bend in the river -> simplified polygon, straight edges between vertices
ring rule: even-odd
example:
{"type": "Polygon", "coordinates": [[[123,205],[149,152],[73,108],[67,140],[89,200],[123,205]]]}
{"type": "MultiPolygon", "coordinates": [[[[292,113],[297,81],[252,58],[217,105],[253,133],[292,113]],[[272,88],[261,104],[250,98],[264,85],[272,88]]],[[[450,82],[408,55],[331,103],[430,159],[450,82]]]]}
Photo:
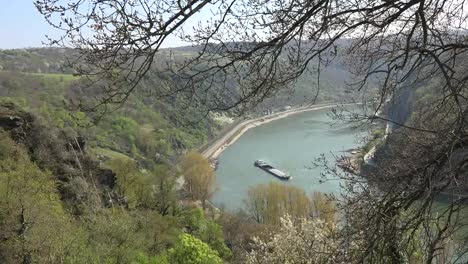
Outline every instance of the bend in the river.
{"type": "Polygon", "coordinates": [[[282,181],[253,166],[253,162],[258,159],[266,160],[280,169],[288,172],[293,176],[292,180],[282,183],[289,184],[303,188],[307,193],[311,194],[315,191],[334,193],[340,192],[339,181],[332,179],[320,184],[322,168],[313,166],[314,161],[323,154],[327,157],[333,159],[332,152],[339,155],[344,151],[357,146],[356,137],[360,132],[346,125],[330,126],[333,121],[328,115],[330,108],[323,109],[296,114],[261,125],[248,130],[222,153],[219,157],[219,165],[216,173],[219,190],[215,195],[213,201],[217,206],[224,206],[229,210],[234,210],[242,207],[248,189],[255,185],[272,181],[282,181]]]}

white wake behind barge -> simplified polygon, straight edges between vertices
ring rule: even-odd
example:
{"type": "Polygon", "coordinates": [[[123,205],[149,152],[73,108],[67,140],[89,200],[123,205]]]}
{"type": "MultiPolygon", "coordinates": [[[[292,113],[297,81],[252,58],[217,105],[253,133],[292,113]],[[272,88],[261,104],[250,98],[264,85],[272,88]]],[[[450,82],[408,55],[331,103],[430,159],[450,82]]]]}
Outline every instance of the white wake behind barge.
{"type": "Polygon", "coordinates": [[[254,166],[255,166],[265,171],[282,180],[290,180],[292,177],[288,174],[273,167],[273,166],[262,160],[258,160],[254,162],[254,166]]]}

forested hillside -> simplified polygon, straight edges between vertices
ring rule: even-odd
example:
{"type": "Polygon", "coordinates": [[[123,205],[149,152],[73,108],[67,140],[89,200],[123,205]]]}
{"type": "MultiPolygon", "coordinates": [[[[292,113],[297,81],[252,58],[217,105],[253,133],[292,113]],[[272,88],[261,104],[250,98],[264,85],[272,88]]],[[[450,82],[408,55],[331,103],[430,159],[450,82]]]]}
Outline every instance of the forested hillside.
{"type": "MultiPolygon", "coordinates": [[[[236,214],[225,213],[205,204],[216,189],[214,174],[207,161],[194,151],[182,158],[181,166],[176,166],[186,152],[200,147],[236,116],[228,112],[207,114],[192,108],[188,111],[180,108],[180,99],[176,97],[159,98],[153,94],[153,87],[163,86],[172,79],[155,75],[145,79],[123,105],[102,115],[98,112],[86,112],[76,106],[81,102],[90,103],[97,102],[96,95],[86,84],[86,80],[75,76],[74,71],[67,67],[67,60],[73,57],[73,51],[65,49],[0,50],[0,210],[0,235],[0,262],[17,263],[219,263],[225,261],[244,263],[248,252],[258,246],[252,236],[267,237],[272,230],[276,230],[281,216],[288,213],[295,218],[308,213],[311,200],[301,190],[282,188],[280,192],[300,194],[281,209],[270,207],[264,213],[276,221],[261,221],[252,216],[261,212],[253,210],[236,214]],[[295,207],[295,203],[306,211],[302,212],[295,207]],[[180,182],[181,174],[185,177],[186,183],[180,182]]],[[[309,74],[297,83],[299,95],[286,93],[260,107],[276,108],[306,102],[315,95],[314,74],[309,74]]],[[[321,83],[322,89],[333,83],[341,83],[317,100],[335,100],[334,92],[344,87],[340,79],[334,80],[332,76],[321,83]]],[[[264,191],[265,199],[279,187],[272,184],[273,189],[264,191]]],[[[191,56],[190,51],[175,51],[180,57],[191,56]]],[[[330,206],[324,204],[313,210],[317,211],[330,206]]],[[[260,200],[252,197],[252,204],[260,200]]]]}
{"type": "MultiPolygon", "coordinates": [[[[176,80],[156,74],[145,79],[123,105],[116,110],[105,114],[97,125],[92,124],[98,113],[80,111],[77,107],[80,103],[89,104],[97,103],[98,88],[88,88],[85,79],[73,76],[74,71],[67,66],[69,61],[74,59],[74,52],[69,49],[45,48],[43,49],[15,50],[0,51],[0,96],[2,101],[11,101],[21,106],[26,110],[42,117],[54,127],[64,128],[68,131],[85,138],[94,153],[107,157],[121,154],[140,160],[153,161],[173,159],[185,150],[199,147],[215,134],[228,121],[213,112],[206,117],[206,113],[193,108],[185,109],[183,99],[179,99],[175,96],[166,96],[162,97],[155,93],[168,82],[176,80]]],[[[320,86],[317,85],[317,73],[312,71],[307,73],[296,82],[294,94],[284,91],[276,95],[274,100],[267,99],[257,110],[265,108],[278,108],[288,105],[295,105],[314,102],[318,86],[321,92],[316,102],[343,100],[345,81],[349,79],[350,73],[345,73],[338,62],[324,69],[321,75],[320,86]]],[[[159,57],[157,63],[163,63],[169,53],[181,59],[187,56],[194,56],[194,48],[181,48],[168,51],[159,57]]],[[[230,114],[222,111],[223,116],[230,114]]]]}
{"type": "MultiPolygon", "coordinates": [[[[94,94],[83,88],[83,81],[73,75],[72,71],[66,69],[67,54],[72,55],[70,50],[54,49],[38,49],[36,50],[8,50],[0,52],[0,67],[4,70],[0,71],[0,95],[3,101],[11,101],[40,116],[52,126],[66,129],[71,133],[85,137],[92,149],[105,156],[122,154],[137,159],[146,159],[153,160],[173,158],[187,149],[195,148],[203,143],[219,129],[219,125],[209,119],[203,119],[194,112],[190,112],[192,117],[182,116],[170,103],[154,98],[148,98],[143,92],[151,87],[141,87],[142,92],[132,96],[124,106],[113,112],[105,115],[103,119],[95,126],[91,125],[93,113],[78,112],[72,103],[78,103],[78,99],[82,101],[93,101],[94,94]],[[201,120],[190,124],[182,124],[181,121],[192,120],[201,120]]],[[[158,80],[154,79],[148,85],[158,85],[158,80]]]]}

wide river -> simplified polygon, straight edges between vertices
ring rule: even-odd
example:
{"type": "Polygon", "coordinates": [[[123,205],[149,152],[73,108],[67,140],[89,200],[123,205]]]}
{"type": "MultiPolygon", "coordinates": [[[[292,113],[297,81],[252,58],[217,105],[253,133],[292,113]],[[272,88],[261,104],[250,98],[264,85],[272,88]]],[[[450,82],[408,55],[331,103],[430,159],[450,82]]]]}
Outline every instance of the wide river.
{"type": "Polygon", "coordinates": [[[328,115],[331,109],[326,109],[297,114],[265,124],[249,130],[237,141],[226,149],[219,158],[219,166],[216,172],[218,189],[213,198],[214,204],[229,210],[235,210],[244,206],[244,202],[248,189],[253,186],[273,181],[300,187],[310,194],[316,191],[328,193],[340,193],[339,181],[331,179],[320,184],[322,168],[313,166],[314,161],[323,154],[332,161],[333,157],[332,153],[342,156],[344,151],[357,146],[360,131],[344,125],[337,125],[328,115]],[[261,159],[269,162],[279,169],[290,173],[293,178],[289,182],[282,181],[267,173],[253,166],[254,160],[261,159]]]}

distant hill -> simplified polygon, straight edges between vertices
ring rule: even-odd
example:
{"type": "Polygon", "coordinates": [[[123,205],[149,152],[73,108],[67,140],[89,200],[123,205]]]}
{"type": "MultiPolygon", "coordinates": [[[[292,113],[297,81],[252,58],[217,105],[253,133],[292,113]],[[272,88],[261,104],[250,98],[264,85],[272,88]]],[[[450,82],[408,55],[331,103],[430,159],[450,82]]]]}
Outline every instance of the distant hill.
{"type": "Polygon", "coordinates": [[[0,70],[18,72],[41,73],[73,73],[73,70],[67,66],[67,59],[73,54],[73,50],[60,48],[34,48],[32,49],[22,49],[0,50],[0,70]]]}
{"type": "MultiPolygon", "coordinates": [[[[315,98],[317,102],[326,101],[340,101],[349,100],[352,98],[359,97],[359,93],[350,93],[349,84],[353,82],[353,76],[347,68],[345,64],[343,56],[339,55],[334,58],[330,59],[330,63],[326,65],[321,65],[320,73],[316,70],[317,60],[311,60],[309,69],[305,71],[301,77],[297,80],[291,88],[280,92],[270,99],[266,99],[264,103],[260,105],[260,108],[279,108],[288,105],[297,105],[311,103],[315,98]],[[319,90],[318,95],[316,90],[319,90]]],[[[173,48],[162,50],[167,54],[175,54],[176,57],[181,54],[190,56],[202,50],[202,46],[185,46],[181,47],[173,48]]],[[[343,47],[349,44],[351,40],[344,39],[337,42],[338,46],[343,47]]],[[[211,49],[216,50],[215,44],[211,49]]],[[[370,84],[372,88],[373,83],[370,84]]]]}

